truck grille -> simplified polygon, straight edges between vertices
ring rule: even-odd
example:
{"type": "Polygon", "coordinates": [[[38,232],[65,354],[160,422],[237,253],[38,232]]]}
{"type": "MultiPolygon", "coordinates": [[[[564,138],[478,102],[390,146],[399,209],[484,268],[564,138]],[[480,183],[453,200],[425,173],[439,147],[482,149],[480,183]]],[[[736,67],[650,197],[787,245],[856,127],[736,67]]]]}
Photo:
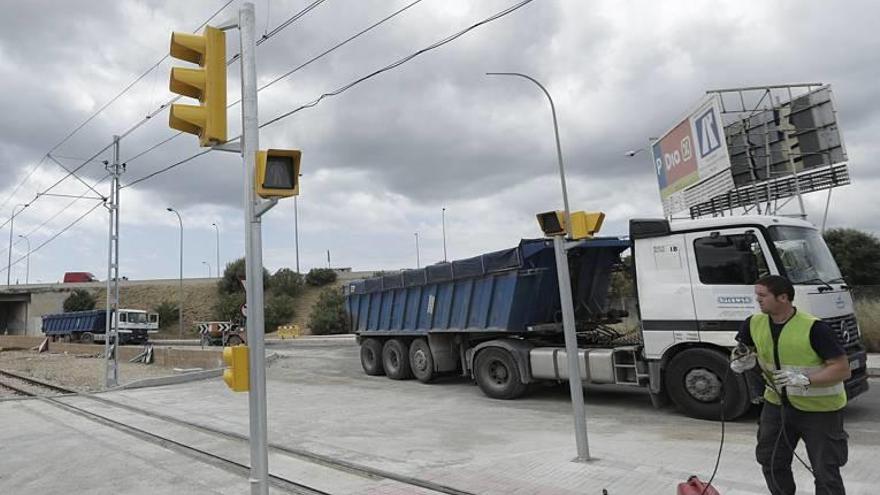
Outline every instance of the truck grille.
{"type": "Polygon", "coordinates": [[[841,317],[823,319],[834,331],[839,342],[846,348],[860,344],[857,323],[855,315],[846,315],[841,317]]]}

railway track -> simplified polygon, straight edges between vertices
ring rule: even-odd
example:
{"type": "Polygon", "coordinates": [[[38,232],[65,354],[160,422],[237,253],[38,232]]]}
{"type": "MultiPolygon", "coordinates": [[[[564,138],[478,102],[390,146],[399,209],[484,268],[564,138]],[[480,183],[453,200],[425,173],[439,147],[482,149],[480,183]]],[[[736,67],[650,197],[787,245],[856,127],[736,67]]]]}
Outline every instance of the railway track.
{"type": "MultiPolygon", "coordinates": [[[[205,434],[247,444],[250,439],[245,435],[195,423],[91,394],[84,394],[5,370],[0,370],[0,386],[14,390],[19,395],[36,398],[72,413],[146,441],[248,478],[250,469],[248,465],[148,430],[70,403],[64,399],[74,396],[139,415],[139,416],[190,429],[205,434]]],[[[388,480],[396,484],[420,489],[421,493],[429,492],[453,495],[475,495],[470,492],[434,482],[369,467],[301,449],[270,443],[268,452],[282,455],[375,481],[388,480]]],[[[328,492],[270,473],[270,483],[275,487],[290,493],[310,495],[328,494],[328,492]]]]}

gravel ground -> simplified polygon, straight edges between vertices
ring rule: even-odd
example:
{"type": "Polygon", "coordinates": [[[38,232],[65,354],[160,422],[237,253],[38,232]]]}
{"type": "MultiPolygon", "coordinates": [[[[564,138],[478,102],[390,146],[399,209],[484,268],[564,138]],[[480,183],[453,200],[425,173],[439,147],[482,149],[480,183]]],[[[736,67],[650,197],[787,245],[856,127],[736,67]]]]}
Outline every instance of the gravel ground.
{"type": "MultiPolygon", "coordinates": [[[[103,390],[105,360],[92,355],[79,355],[64,353],[45,353],[39,354],[34,351],[0,351],[0,369],[16,372],[58,385],[85,392],[103,390]]],[[[146,378],[174,375],[174,370],[157,366],[138,363],[123,362],[119,363],[119,383],[126,383],[146,378]]]]}

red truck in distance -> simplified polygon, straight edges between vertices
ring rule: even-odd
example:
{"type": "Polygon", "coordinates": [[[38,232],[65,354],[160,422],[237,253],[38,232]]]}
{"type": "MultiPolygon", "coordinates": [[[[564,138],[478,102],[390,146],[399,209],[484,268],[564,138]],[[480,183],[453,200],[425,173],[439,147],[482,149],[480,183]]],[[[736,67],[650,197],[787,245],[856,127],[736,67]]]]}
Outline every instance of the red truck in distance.
{"type": "Polygon", "coordinates": [[[63,279],[63,283],[71,283],[90,282],[97,281],[97,279],[92,273],[88,272],[66,272],[63,279]]]}

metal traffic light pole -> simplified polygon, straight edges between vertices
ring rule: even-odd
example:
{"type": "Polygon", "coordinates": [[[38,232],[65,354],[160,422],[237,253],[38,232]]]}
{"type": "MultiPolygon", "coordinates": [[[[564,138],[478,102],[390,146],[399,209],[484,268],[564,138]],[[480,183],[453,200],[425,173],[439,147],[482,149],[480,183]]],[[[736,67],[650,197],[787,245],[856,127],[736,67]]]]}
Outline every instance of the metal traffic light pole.
{"type": "Polygon", "coordinates": [[[266,396],[266,380],[264,338],[264,311],[261,230],[261,216],[278,201],[258,202],[255,191],[255,165],[259,142],[256,61],[256,35],[254,3],[243,3],[239,13],[238,27],[240,31],[242,119],[242,148],[246,243],[246,296],[248,312],[247,325],[247,335],[249,351],[249,386],[250,450],[251,463],[250,480],[252,495],[268,495],[267,409],[266,396]]]}

